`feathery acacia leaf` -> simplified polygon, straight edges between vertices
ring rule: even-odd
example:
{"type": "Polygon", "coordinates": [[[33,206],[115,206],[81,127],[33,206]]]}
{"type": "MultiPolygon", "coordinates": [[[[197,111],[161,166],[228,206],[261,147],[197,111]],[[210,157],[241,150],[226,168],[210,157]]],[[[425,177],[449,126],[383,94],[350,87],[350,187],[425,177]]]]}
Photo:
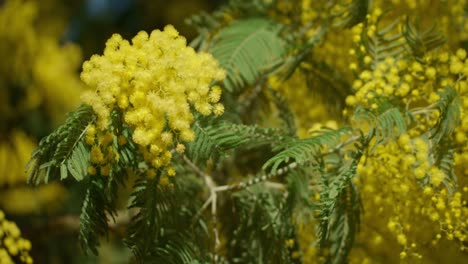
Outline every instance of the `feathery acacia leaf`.
{"type": "Polygon", "coordinates": [[[315,157],[323,147],[331,147],[335,146],[343,135],[351,131],[349,128],[342,128],[337,130],[325,129],[321,131],[311,138],[303,139],[292,138],[283,140],[281,144],[276,147],[277,150],[282,150],[277,154],[271,158],[263,165],[263,169],[270,168],[271,172],[275,173],[282,163],[284,165],[292,160],[299,164],[303,164],[309,161],[313,161],[315,157]]]}
{"type": "Polygon", "coordinates": [[[378,25],[374,36],[370,37],[364,29],[361,37],[364,45],[368,53],[372,59],[372,67],[374,68],[387,57],[398,57],[402,55],[406,51],[405,46],[406,43],[403,37],[403,35],[398,28],[400,21],[398,18],[392,22],[387,25],[383,28],[380,28],[378,25]]]}
{"type": "Polygon", "coordinates": [[[435,25],[425,31],[419,31],[413,24],[407,16],[406,23],[404,30],[404,36],[411,50],[411,54],[417,58],[421,60],[427,53],[439,47],[444,44],[446,40],[443,34],[439,31],[437,29],[435,25]]]}
{"type": "MultiPolygon", "coordinates": [[[[82,142],[80,142],[75,148],[72,153],[71,158],[66,161],[66,165],[65,167],[69,170],[71,174],[75,179],[75,180],[79,181],[83,180],[86,175],[87,175],[87,171],[89,164],[89,153],[88,151],[82,142]]],[[[61,173],[61,180],[65,179],[64,175],[65,174],[61,173]]],[[[61,165],[64,166],[64,164],[61,165]]]]}
{"type": "MultiPolygon", "coordinates": [[[[95,116],[92,108],[88,105],[83,104],[76,110],[70,113],[65,123],[48,136],[41,140],[38,147],[33,153],[30,161],[27,166],[28,174],[28,181],[38,185],[43,179],[47,183],[54,174],[60,170],[63,174],[60,178],[65,179],[68,175],[67,171],[71,165],[71,170],[76,170],[75,164],[67,161],[76,157],[80,157],[78,163],[82,165],[86,162],[85,158],[86,154],[80,155],[76,154],[73,156],[74,150],[82,139],[89,124],[95,120],[95,116]]],[[[72,173],[75,178],[79,174],[72,173]]]]}
{"type": "Polygon", "coordinates": [[[239,224],[232,232],[232,237],[229,242],[229,246],[232,257],[233,263],[272,263],[276,264],[287,263],[292,263],[291,254],[285,245],[285,241],[294,236],[294,227],[291,221],[291,215],[285,211],[282,205],[284,198],[282,194],[259,186],[253,186],[247,191],[241,191],[233,195],[233,200],[236,213],[235,217],[239,224]]]}
{"type": "Polygon", "coordinates": [[[214,155],[222,153],[231,149],[238,148],[244,145],[253,148],[263,145],[271,145],[279,143],[287,135],[283,130],[272,128],[261,128],[257,126],[251,126],[224,122],[216,125],[211,125],[204,127],[197,123],[193,127],[193,128],[198,137],[193,142],[188,145],[188,154],[191,159],[197,162],[207,160],[214,155]]]}
{"type": "Polygon", "coordinates": [[[294,115],[291,110],[286,100],[281,95],[279,92],[272,89],[269,89],[269,91],[272,95],[273,102],[278,109],[279,113],[279,116],[283,122],[286,129],[289,133],[289,135],[295,135],[297,130],[295,122],[294,115]]]}
{"type": "Polygon", "coordinates": [[[357,189],[352,180],[357,174],[357,166],[364,152],[368,145],[366,142],[361,142],[359,149],[351,154],[351,160],[339,167],[337,176],[325,171],[322,164],[322,169],[318,170],[322,173],[321,181],[322,189],[321,187],[320,200],[317,209],[320,214],[319,235],[319,239],[321,247],[330,249],[330,253],[328,256],[327,263],[343,263],[347,258],[352,248],[355,236],[359,228],[360,218],[360,203],[357,189]]]}
{"type": "Polygon", "coordinates": [[[138,263],[191,263],[196,259],[202,260],[207,258],[208,253],[199,248],[206,248],[207,233],[203,231],[203,219],[199,219],[198,223],[192,223],[192,218],[200,206],[198,202],[193,199],[201,190],[200,185],[193,181],[194,180],[188,175],[182,179],[175,179],[174,188],[168,188],[160,185],[158,177],[154,179],[146,180],[141,179],[136,183],[132,197],[132,202],[129,208],[133,210],[138,210],[138,213],[134,216],[127,232],[125,243],[133,252],[138,263]]]}
{"type": "Polygon", "coordinates": [[[88,186],[82,207],[80,218],[80,229],[79,238],[81,246],[86,253],[91,252],[95,255],[98,255],[98,248],[100,244],[99,241],[101,237],[107,235],[108,231],[108,216],[113,216],[114,212],[113,205],[108,200],[104,192],[102,191],[105,187],[106,178],[99,176],[94,176],[89,178],[88,186]]]}
{"type": "Polygon", "coordinates": [[[283,61],[284,49],[284,45],[282,40],[277,36],[281,27],[276,23],[271,20],[259,18],[249,18],[251,19],[240,20],[233,23],[219,32],[214,38],[211,46],[210,51],[220,64],[227,72],[227,77],[224,82],[225,88],[230,92],[238,92],[245,86],[254,84],[260,76],[271,71],[283,61]]]}
{"type": "Polygon", "coordinates": [[[440,98],[436,105],[436,106],[440,113],[439,118],[436,124],[431,131],[431,138],[437,142],[449,135],[453,132],[460,121],[460,111],[459,98],[458,94],[454,89],[450,87],[446,87],[444,91],[438,92],[440,98]]]}
{"type": "Polygon", "coordinates": [[[346,22],[345,26],[348,28],[351,28],[356,25],[364,21],[368,12],[369,4],[370,0],[353,0],[350,4],[348,9],[347,16],[345,20],[346,22]]]}
{"type": "Polygon", "coordinates": [[[356,122],[366,121],[370,125],[370,129],[369,134],[376,136],[376,145],[382,144],[397,137],[398,136],[403,133],[406,132],[407,128],[405,120],[399,109],[391,104],[387,101],[381,100],[376,110],[374,110],[360,106],[356,107],[354,115],[356,122]]]}

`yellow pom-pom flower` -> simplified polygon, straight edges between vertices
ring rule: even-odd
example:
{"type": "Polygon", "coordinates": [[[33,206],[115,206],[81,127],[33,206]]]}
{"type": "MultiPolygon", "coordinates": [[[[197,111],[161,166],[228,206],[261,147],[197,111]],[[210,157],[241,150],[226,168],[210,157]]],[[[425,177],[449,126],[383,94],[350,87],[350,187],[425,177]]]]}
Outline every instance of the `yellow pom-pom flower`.
{"type": "Polygon", "coordinates": [[[13,222],[7,220],[3,211],[0,210],[0,263],[18,263],[13,261],[18,258],[23,263],[34,263],[29,253],[32,247],[30,241],[26,239],[21,237],[21,232],[17,225],[13,222]]]}
{"type": "MultiPolygon", "coordinates": [[[[213,82],[220,81],[225,78],[225,71],[219,67],[218,62],[209,53],[196,53],[194,49],[187,46],[186,39],[180,35],[171,25],[165,27],[163,31],[155,30],[149,34],[143,31],[139,33],[129,42],[116,33],[107,41],[104,55],[93,55],[89,61],[84,62],[81,78],[91,89],[83,94],[82,98],[84,102],[92,106],[97,116],[97,129],[104,133],[110,125],[110,115],[113,110],[123,111],[123,124],[132,130],[132,139],[149,154],[144,156],[147,162],[157,168],[169,163],[171,158],[167,153],[175,145],[193,140],[195,136],[194,132],[190,128],[194,118],[192,111],[196,111],[204,115],[221,115],[225,109],[219,102],[221,95],[221,88],[216,85],[212,87],[213,82]]],[[[98,147],[94,145],[91,152],[91,161],[96,164],[102,163],[103,159],[98,147]]],[[[117,134],[118,144],[124,144],[117,134]]],[[[101,137],[98,144],[103,144],[105,140],[101,137]]],[[[88,134],[93,134],[91,130],[88,134]]]]}

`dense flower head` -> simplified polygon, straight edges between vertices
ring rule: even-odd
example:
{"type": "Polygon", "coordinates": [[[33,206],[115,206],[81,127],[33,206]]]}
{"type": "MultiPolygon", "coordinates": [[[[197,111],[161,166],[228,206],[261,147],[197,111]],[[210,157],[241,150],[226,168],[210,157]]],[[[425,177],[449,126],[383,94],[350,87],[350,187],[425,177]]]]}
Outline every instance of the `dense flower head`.
{"type": "Polygon", "coordinates": [[[31,242],[25,238],[21,237],[21,232],[17,225],[13,222],[9,221],[5,218],[5,214],[0,209],[0,263],[11,264],[20,262],[30,264],[34,262],[28,252],[31,250],[31,242]]]}
{"type": "MultiPolygon", "coordinates": [[[[195,136],[191,128],[194,117],[192,113],[192,108],[204,116],[212,114],[219,115],[223,113],[224,108],[219,102],[221,95],[221,90],[219,86],[212,86],[213,82],[223,80],[226,73],[218,66],[218,62],[209,53],[196,53],[194,49],[186,46],[186,39],[179,34],[171,25],[165,27],[163,31],[155,30],[149,34],[143,31],[139,32],[130,42],[115,34],[107,41],[104,55],[95,55],[83,64],[82,80],[94,90],[85,92],[82,97],[83,101],[92,106],[97,115],[97,130],[105,131],[110,124],[110,115],[113,110],[123,111],[123,123],[133,130],[132,140],[139,145],[147,162],[153,167],[158,168],[168,164],[171,158],[170,148],[178,142],[188,142],[193,140],[195,136]]],[[[101,163],[101,152],[95,146],[92,150],[93,163],[97,164],[101,163]]],[[[92,139],[88,139],[88,143],[92,143],[92,139]]]]}

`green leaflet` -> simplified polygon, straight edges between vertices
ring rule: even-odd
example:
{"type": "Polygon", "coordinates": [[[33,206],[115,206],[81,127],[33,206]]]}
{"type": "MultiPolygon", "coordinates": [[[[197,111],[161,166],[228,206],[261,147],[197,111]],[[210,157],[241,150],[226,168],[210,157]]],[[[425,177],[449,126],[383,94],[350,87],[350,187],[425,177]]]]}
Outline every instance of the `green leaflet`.
{"type": "Polygon", "coordinates": [[[403,34],[398,30],[399,19],[395,19],[393,22],[381,29],[377,24],[378,30],[373,37],[369,37],[366,30],[363,31],[362,37],[362,41],[372,59],[372,67],[375,68],[379,62],[383,61],[386,57],[396,57],[400,56],[405,53],[406,49],[405,48],[406,43],[403,38],[403,34]]]}
{"type": "Polygon", "coordinates": [[[399,107],[394,106],[387,101],[380,101],[378,107],[375,111],[371,109],[358,106],[355,110],[354,116],[356,122],[366,121],[370,124],[370,128],[369,135],[375,135],[376,139],[376,145],[383,144],[393,139],[403,133],[407,131],[407,126],[404,117],[398,108],[399,107]]]}
{"type": "Polygon", "coordinates": [[[88,160],[86,150],[83,145],[79,145],[89,124],[95,120],[95,116],[92,108],[88,105],[83,104],[76,110],[70,113],[65,123],[48,136],[41,140],[39,145],[33,153],[30,161],[27,166],[28,174],[28,181],[38,185],[43,180],[46,184],[59,169],[62,180],[68,177],[68,170],[77,180],[82,179],[84,174],[83,170],[86,166],[88,160]]]}
{"type": "Polygon", "coordinates": [[[351,160],[347,161],[340,167],[336,173],[329,173],[325,171],[323,161],[320,165],[321,179],[321,185],[320,200],[316,208],[320,214],[320,222],[318,231],[321,248],[329,248],[330,252],[325,263],[332,263],[337,264],[345,262],[352,248],[356,233],[358,232],[360,223],[360,200],[358,190],[352,180],[357,174],[356,170],[364,151],[368,146],[368,142],[362,137],[360,143],[355,145],[359,150],[351,152],[351,160]]]}
{"type": "Polygon", "coordinates": [[[431,130],[431,138],[437,142],[442,141],[440,140],[449,135],[453,132],[460,121],[460,114],[459,97],[457,93],[454,89],[450,87],[446,87],[444,91],[438,92],[440,96],[440,100],[436,104],[437,109],[441,112],[437,123],[431,130]]]}
{"type": "Polygon", "coordinates": [[[270,172],[275,173],[279,169],[280,165],[284,165],[291,160],[293,160],[299,164],[303,164],[314,159],[315,155],[317,155],[322,147],[337,145],[342,135],[350,132],[350,128],[342,128],[337,130],[328,129],[320,131],[318,135],[305,139],[301,139],[293,138],[285,140],[276,148],[282,150],[277,154],[268,160],[263,166],[264,170],[271,167],[270,172]]]}
{"type": "Polygon", "coordinates": [[[235,22],[220,31],[214,38],[209,50],[227,72],[227,77],[223,83],[226,89],[231,93],[238,92],[247,85],[251,85],[257,81],[259,77],[269,72],[282,63],[285,51],[283,41],[277,36],[282,26],[270,20],[261,18],[248,18],[250,19],[240,20],[235,22]]]}
{"type": "Polygon", "coordinates": [[[406,24],[404,31],[404,35],[413,55],[418,59],[422,60],[425,54],[439,47],[444,44],[446,40],[442,32],[438,31],[435,25],[425,31],[421,31],[411,23],[409,17],[407,17],[406,24]]]}
{"type": "Polygon", "coordinates": [[[84,199],[80,216],[80,227],[79,238],[82,249],[87,253],[91,252],[95,255],[98,255],[98,248],[100,244],[99,240],[101,236],[106,236],[108,233],[108,216],[113,217],[115,213],[112,203],[107,199],[104,191],[106,178],[99,176],[95,176],[93,177],[89,177],[88,186],[84,199]]]}
{"type": "MultiPolygon", "coordinates": [[[[66,165],[62,163],[62,167],[65,167],[64,166],[69,170],[71,174],[75,179],[75,180],[79,181],[83,180],[87,173],[87,171],[89,163],[89,153],[84,144],[80,142],[75,149],[74,149],[70,159],[67,160],[66,165]]],[[[61,173],[61,180],[62,180],[68,177],[66,177],[66,173],[61,173]]]]}
{"type": "Polygon", "coordinates": [[[236,148],[243,146],[247,146],[251,148],[257,147],[263,145],[273,144],[281,142],[286,133],[279,129],[271,128],[263,128],[256,126],[251,126],[224,122],[214,125],[209,125],[204,127],[197,123],[192,127],[197,135],[196,140],[188,145],[188,154],[191,159],[197,162],[205,161],[214,155],[236,148]]]}
{"type": "Polygon", "coordinates": [[[351,28],[356,25],[364,21],[365,21],[368,10],[370,0],[353,0],[349,5],[347,14],[345,18],[345,25],[347,28],[351,28]]]}

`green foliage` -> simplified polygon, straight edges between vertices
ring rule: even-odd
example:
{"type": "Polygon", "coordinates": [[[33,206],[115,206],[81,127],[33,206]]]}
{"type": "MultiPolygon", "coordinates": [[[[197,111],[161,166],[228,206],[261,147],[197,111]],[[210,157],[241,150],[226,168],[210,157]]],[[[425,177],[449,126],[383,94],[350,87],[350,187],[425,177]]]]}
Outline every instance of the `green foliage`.
{"type": "Polygon", "coordinates": [[[286,176],[287,190],[288,193],[284,207],[287,212],[292,215],[295,223],[306,223],[311,220],[315,216],[313,215],[314,205],[311,199],[312,195],[318,190],[312,190],[313,184],[317,185],[318,184],[312,181],[313,174],[313,170],[307,170],[304,169],[300,170],[293,170],[286,176]]]}
{"type": "Polygon", "coordinates": [[[336,170],[327,171],[326,167],[327,163],[322,160],[320,170],[321,174],[321,185],[320,200],[317,206],[317,210],[320,214],[319,237],[321,248],[325,248],[330,250],[326,263],[341,263],[345,262],[351,250],[355,236],[359,228],[360,210],[360,202],[357,188],[352,181],[357,175],[356,168],[368,144],[363,137],[360,143],[355,146],[359,149],[350,154],[351,159],[340,164],[336,170]]]}
{"type": "Polygon", "coordinates": [[[403,35],[398,28],[400,21],[399,17],[392,22],[382,28],[377,22],[377,29],[374,36],[370,37],[367,33],[366,27],[361,36],[362,42],[366,49],[369,55],[372,59],[372,67],[374,68],[387,57],[396,57],[405,55],[406,48],[405,47],[406,43],[403,37],[403,35]]]}
{"type": "Polygon", "coordinates": [[[61,165],[60,178],[62,180],[68,178],[68,170],[71,174],[75,180],[79,181],[83,180],[86,175],[87,175],[87,171],[89,163],[89,153],[84,144],[81,141],[74,149],[70,158],[66,162],[61,165]]]}
{"type": "Polygon", "coordinates": [[[315,136],[305,139],[287,138],[281,142],[281,144],[275,147],[276,150],[280,150],[280,152],[266,162],[263,167],[265,169],[270,168],[271,172],[275,173],[282,164],[284,165],[288,163],[292,160],[298,164],[302,165],[315,159],[316,155],[319,155],[322,148],[329,147],[333,147],[337,145],[342,136],[351,130],[348,128],[344,128],[337,130],[327,129],[317,132],[315,136]]]}
{"type": "Polygon", "coordinates": [[[270,128],[261,128],[257,126],[252,126],[223,122],[202,127],[200,123],[195,123],[193,128],[197,136],[194,142],[190,143],[188,149],[188,156],[193,160],[197,162],[201,162],[224,153],[229,150],[246,146],[249,148],[253,148],[265,145],[272,145],[280,143],[285,136],[285,132],[280,129],[270,128]]]}
{"type": "Polygon", "coordinates": [[[433,128],[431,132],[431,138],[437,142],[449,135],[454,131],[455,127],[459,124],[460,120],[460,113],[459,98],[457,93],[454,89],[450,87],[446,87],[444,91],[438,92],[440,99],[436,104],[436,107],[440,113],[439,118],[437,124],[433,128]]]}
{"type": "Polygon", "coordinates": [[[368,12],[369,4],[370,0],[353,0],[349,5],[347,14],[346,18],[346,22],[345,27],[350,28],[364,21],[368,12]]]}
{"type": "Polygon", "coordinates": [[[442,33],[438,31],[435,25],[425,31],[421,31],[411,22],[408,16],[406,20],[406,25],[404,29],[404,36],[411,50],[411,54],[420,60],[429,52],[439,47],[444,44],[446,40],[442,33]]]}
{"type": "Polygon", "coordinates": [[[294,227],[290,221],[289,214],[285,214],[283,206],[284,198],[280,192],[269,190],[261,186],[254,186],[247,191],[238,192],[233,195],[233,206],[238,218],[234,219],[236,228],[232,232],[232,237],[230,240],[229,245],[233,263],[292,263],[289,250],[286,246],[286,240],[294,237],[294,227]]]}
{"type": "Polygon", "coordinates": [[[41,140],[37,149],[32,154],[31,160],[28,164],[27,169],[29,172],[28,177],[28,181],[38,185],[43,180],[46,184],[53,176],[54,178],[59,170],[63,173],[61,177],[62,179],[67,177],[67,170],[71,171],[73,176],[77,179],[83,179],[82,169],[87,163],[87,156],[83,147],[76,149],[75,147],[79,146],[79,142],[83,137],[88,125],[95,120],[95,115],[91,107],[87,105],[81,105],[79,108],[70,114],[65,123],[48,136],[41,140]]]}
{"type": "Polygon", "coordinates": [[[203,250],[208,246],[206,224],[203,218],[193,218],[201,204],[195,201],[192,198],[201,191],[200,184],[188,175],[183,179],[177,180],[173,187],[166,187],[160,186],[158,177],[151,180],[145,180],[141,179],[136,183],[132,197],[132,202],[129,208],[137,212],[132,219],[132,222],[127,232],[126,245],[132,250],[135,255],[136,259],[139,263],[196,263],[195,260],[205,260],[209,253],[203,250]]]}
{"type": "Polygon", "coordinates": [[[113,216],[116,211],[103,190],[105,189],[106,181],[105,177],[99,176],[87,178],[87,188],[82,207],[80,218],[80,231],[79,236],[81,247],[86,252],[91,252],[96,255],[98,254],[99,241],[102,236],[107,236],[108,232],[108,218],[113,216]]]}
{"type": "MultiPolygon", "coordinates": [[[[344,99],[350,92],[350,84],[335,68],[311,55],[314,48],[334,25],[327,19],[312,38],[305,39],[304,32],[297,41],[286,40],[282,34],[285,27],[278,22],[263,17],[271,6],[264,1],[231,1],[223,12],[239,15],[228,25],[221,15],[204,16],[195,21],[201,35],[192,45],[202,50],[211,52],[228,74],[224,86],[223,102],[227,111],[221,119],[196,116],[192,128],[196,136],[187,146],[185,154],[172,150],[171,166],[177,169],[177,177],[168,177],[168,167],[153,168],[144,158],[150,148],[138,146],[132,141],[132,128],[124,126],[125,113],[119,109],[111,113],[109,131],[114,134],[111,145],[117,156],[108,164],[112,167],[107,177],[98,170],[97,175],[88,176],[89,147],[83,143],[83,135],[96,118],[91,106],[83,105],[71,114],[64,125],[42,140],[32,156],[29,168],[29,181],[36,184],[54,179],[66,180],[71,176],[86,188],[80,219],[80,244],[86,252],[98,254],[99,240],[107,235],[110,221],[121,211],[132,216],[126,226],[125,245],[134,253],[134,262],[143,263],[300,263],[300,259],[292,259],[292,251],[299,251],[297,243],[292,247],[288,241],[296,241],[297,223],[305,223],[315,217],[319,220],[318,241],[326,263],[346,263],[359,228],[361,210],[359,190],[353,180],[357,178],[357,167],[364,153],[371,152],[379,145],[388,143],[407,131],[407,125],[416,120],[415,109],[405,110],[396,102],[378,96],[370,101],[371,107],[357,106],[351,118],[352,128],[345,119],[341,129],[320,129],[304,139],[297,138],[294,118],[286,99],[268,85],[268,76],[280,69],[283,82],[296,70],[303,71],[309,88],[329,105],[332,111],[339,112],[344,108],[344,99]],[[131,193],[127,206],[117,205],[121,186],[131,193]],[[119,144],[118,136],[124,136],[127,144],[119,144]],[[218,223],[217,218],[220,214],[226,222],[218,223]],[[310,199],[319,193],[319,201],[310,199]],[[247,14],[241,15],[241,10],[248,10],[247,14]],[[301,62],[307,62],[307,67],[302,67],[301,62]]],[[[409,54],[419,59],[442,44],[444,40],[434,27],[421,33],[408,19],[403,34],[398,28],[398,19],[382,28],[378,27],[374,35],[368,33],[369,21],[365,21],[370,1],[356,0],[350,3],[345,12],[336,15],[347,28],[363,22],[362,42],[372,59],[371,69],[388,57],[398,58],[409,54]]],[[[436,126],[423,136],[431,142],[431,161],[448,176],[443,182],[451,193],[458,182],[453,170],[454,148],[448,142],[460,120],[459,94],[452,88],[448,87],[440,93],[440,101],[420,111],[440,111],[436,126]]]]}
{"type": "Polygon", "coordinates": [[[210,50],[214,57],[219,61],[221,66],[227,71],[227,77],[223,83],[228,92],[239,92],[242,88],[253,84],[263,75],[270,72],[282,63],[285,51],[283,41],[279,38],[278,34],[281,29],[280,25],[270,20],[261,18],[252,18],[236,21],[227,27],[221,30],[213,39],[210,50]]]}
{"type": "Polygon", "coordinates": [[[454,156],[455,150],[452,143],[448,140],[444,140],[433,146],[435,148],[434,153],[436,153],[435,158],[434,156],[435,161],[435,165],[442,170],[447,177],[445,178],[443,182],[449,192],[450,196],[452,195],[454,191],[458,188],[458,181],[457,176],[454,171],[454,156]]]}
{"type": "Polygon", "coordinates": [[[271,92],[272,96],[272,101],[278,110],[279,114],[278,114],[283,123],[285,128],[290,136],[296,134],[296,126],[294,118],[294,115],[291,110],[286,100],[282,97],[280,93],[272,89],[268,90],[271,92]]]}
{"type": "Polygon", "coordinates": [[[375,146],[382,144],[394,139],[402,133],[406,132],[407,128],[406,122],[404,117],[401,113],[398,107],[394,106],[389,102],[385,100],[377,100],[381,102],[379,102],[377,109],[373,110],[374,109],[366,108],[361,106],[357,106],[354,114],[355,122],[360,122],[365,121],[370,126],[369,129],[368,135],[376,135],[376,142],[375,146]]]}
{"type": "Polygon", "coordinates": [[[324,101],[333,113],[341,113],[345,105],[345,99],[351,92],[351,86],[338,71],[331,66],[324,62],[315,60],[314,58],[309,58],[308,61],[310,67],[301,69],[305,76],[307,85],[313,94],[324,101]]]}

